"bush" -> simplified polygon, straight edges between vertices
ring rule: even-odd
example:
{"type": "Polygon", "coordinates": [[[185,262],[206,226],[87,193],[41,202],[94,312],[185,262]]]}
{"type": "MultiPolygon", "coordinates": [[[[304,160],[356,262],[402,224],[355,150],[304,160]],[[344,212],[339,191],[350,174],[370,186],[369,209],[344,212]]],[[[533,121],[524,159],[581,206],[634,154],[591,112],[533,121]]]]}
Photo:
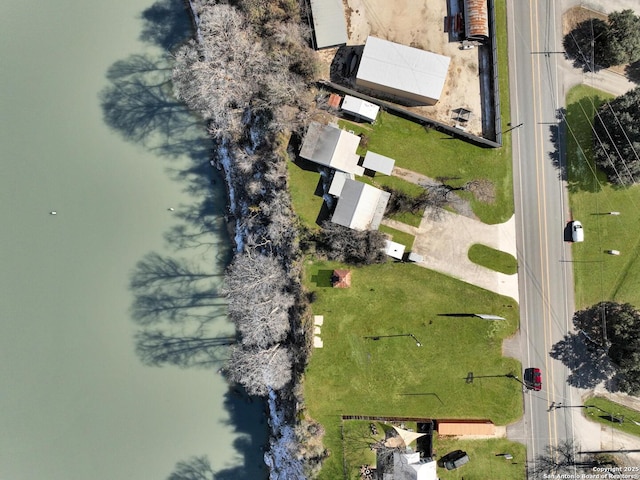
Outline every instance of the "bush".
{"type": "Polygon", "coordinates": [[[386,261],[386,256],[384,252],[386,238],[384,234],[376,230],[357,231],[325,220],[322,225],[322,229],[318,236],[318,247],[326,254],[329,259],[355,265],[368,265],[378,263],[382,263],[386,261]]]}

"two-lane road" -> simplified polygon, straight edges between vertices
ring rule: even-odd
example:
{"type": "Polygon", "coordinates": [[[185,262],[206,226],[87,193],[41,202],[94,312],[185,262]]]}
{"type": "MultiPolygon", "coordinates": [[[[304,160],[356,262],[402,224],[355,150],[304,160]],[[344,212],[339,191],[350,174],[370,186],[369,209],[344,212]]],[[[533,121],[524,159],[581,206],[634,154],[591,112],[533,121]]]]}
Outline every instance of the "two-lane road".
{"type": "Polygon", "coordinates": [[[559,5],[553,0],[514,1],[508,2],[510,78],[513,125],[523,124],[506,135],[513,135],[514,155],[514,188],[518,238],[522,346],[524,367],[539,367],[543,373],[543,388],[540,392],[528,391],[525,396],[524,440],[528,447],[528,459],[530,463],[550,445],[556,445],[564,439],[574,437],[573,415],[580,414],[579,409],[550,408],[554,405],[576,405],[566,381],[568,373],[563,364],[548,355],[554,344],[561,340],[569,329],[573,308],[573,289],[570,245],[564,241],[564,228],[571,219],[562,178],[556,162],[564,157],[552,140],[559,123],[557,113],[564,103],[564,92],[560,89],[558,63],[561,59],[562,42],[560,29],[561,13],[559,5]]]}

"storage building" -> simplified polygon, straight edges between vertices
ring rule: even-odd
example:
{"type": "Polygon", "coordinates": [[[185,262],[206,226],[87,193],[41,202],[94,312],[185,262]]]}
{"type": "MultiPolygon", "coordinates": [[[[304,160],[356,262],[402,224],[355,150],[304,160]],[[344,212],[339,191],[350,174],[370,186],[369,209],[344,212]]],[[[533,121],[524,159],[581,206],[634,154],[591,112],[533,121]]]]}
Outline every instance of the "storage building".
{"type": "Polygon", "coordinates": [[[366,41],[356,78],[356,85],[379,91],[383,93],[425,105],[434,105],[439,100],[446,81],[451,58],[449,57],[369,36],[366,41]]]}
{"type": "Polygon", "coordinates": [[[344,8],[342,0],[310,0],[311,12],[313,23],[314,47],[320,49],[338,46],[346,44],[348,39],[344,8]]]}

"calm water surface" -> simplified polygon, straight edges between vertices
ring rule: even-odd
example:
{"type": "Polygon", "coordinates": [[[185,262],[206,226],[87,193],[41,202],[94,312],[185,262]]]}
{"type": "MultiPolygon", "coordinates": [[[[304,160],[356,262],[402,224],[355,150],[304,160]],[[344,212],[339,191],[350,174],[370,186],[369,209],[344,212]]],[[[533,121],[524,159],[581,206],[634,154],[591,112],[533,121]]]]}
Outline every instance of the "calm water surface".
{"type": "MultiPolygon", "coordinates": [[[[117,95],[116,86],[130,85],[129,78],[147,79],[139,98],[154,94],[153,80],[166,79],[166,71],[145,72],[135,58],[162,62],[160,49],[138,39],[145,26],[141,13],[153,6],[148,0],[111,0],[107,2],[64,0],[53,2],[29,0],[0,4],[0,480],[114,480],[167,479],[179,461],[206,454],[219,478],[257,478],[261,460],[260,443],[265,427],[259,402],[249,403],[230,394],[215,369],[144,366],[135,350],[135,333],[144,330],[192,336],[194,319],[206,319],[207,336],[227,335],[233,330],[224,318],[216,318],[217,300],[179,305],[179,318],[167,316],[168,307],[154,317],[145,295],[172,294],[197,284],[182,281],[178,286],[163,277],[157,259],[176,259],[199,273],[197,288],[215,290],[226,248],[223,236],[201,235],[189,238],[189,248],[181,248],[185,232],[205,221],[219,227],[223,198],[208,187],[205,146],[183,114],[168,113],[166,123],[140,130],[143,118],[155,118],[150,108],[132,119],[114,119],[107,126],[99,92],[116,92],[117,108],[137,112],[135,101],[117,95]],[[158,252],[149,285],[132,289],[131,280],[141,271],[135,266],[151,252],[158,252]],[[136,323],[130,306],[137,300],[141,302],[136,323]],[[138,73],[127,77],[127,66],[138,73]],[[166,128],[175,134],[167,140],[166,128]]],[[[177,109],[168,99],[162,99],[164,110],[177,109]]]]}

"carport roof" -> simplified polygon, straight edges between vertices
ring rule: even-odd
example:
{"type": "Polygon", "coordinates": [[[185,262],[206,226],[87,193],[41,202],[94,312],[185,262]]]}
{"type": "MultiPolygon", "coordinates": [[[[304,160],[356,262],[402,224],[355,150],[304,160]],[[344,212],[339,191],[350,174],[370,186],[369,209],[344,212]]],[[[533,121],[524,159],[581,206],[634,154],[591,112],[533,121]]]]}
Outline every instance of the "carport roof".
{"type": "Polygon", "coordinates": [[[348,39],[347,32],[344,8],[341,0],[310,0],[312,13],[315,42],[315,48],[319,49],[346,44],[348,39]]]}

